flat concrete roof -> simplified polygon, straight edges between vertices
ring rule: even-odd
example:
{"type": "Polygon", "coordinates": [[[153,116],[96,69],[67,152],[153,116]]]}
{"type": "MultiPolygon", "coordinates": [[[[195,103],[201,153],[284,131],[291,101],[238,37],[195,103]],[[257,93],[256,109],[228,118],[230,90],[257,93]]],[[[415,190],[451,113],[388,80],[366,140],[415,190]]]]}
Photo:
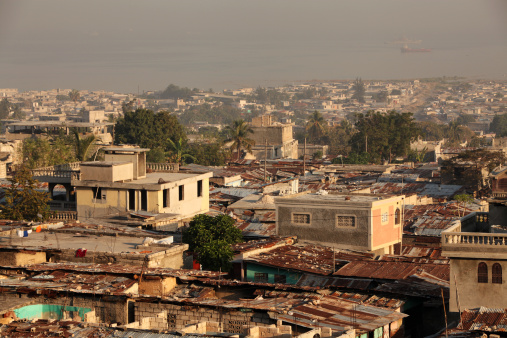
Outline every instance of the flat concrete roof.
{"type": "Polygon", "coordinates": [[[83,122],[56,121],[24,121],[22,122],[17,122],[11,123],[5,126],[18,126],[33,127],[37,126],[42,127],[86,127],[105,126],[109,126],[114,125],[114,123],[108,122],[93,123],[83,122]]]}
{"type": "Polygon", "coordinates": [[[149,148],[145,148],[131,147],[133,148],[125,147],[104,147],[101,149],[107,152],[128,152],[137,153],[146,152],[150,150],[149,148]]]}
{"type": "Polygon", "coordinates": [[[304,194],[291,197],[290,195],[286,197],[281,197],[275,198],[275,202],[280,204],[284,204],[284,202],[291,203],[300,203],[304,202],[313,203],[311,202],[329,204],[335,203],[344,204],[372,204],[375,202],[386,200],[392,198],[398,198],[403,196],[397,196],[374,194],[319,194],[313,193],[311,194],[304,194]]]}
{"type": "Polygon", "coordinates": [[[116,253],[125,252],[139,252],[145,250],[154,250],[148,246],[141,249],[136,249],[136,246],[141,244],[145,237],[117,236],[103,236],[87,233],[68,233],[43,231],[38,233],[33,232],[26,237],[19,237],[15,234],[12,238],[6,237],[0,237],[0,246],[4,245],[15,246],[22,248],[28,248],[67,249],[76,249],[84,248],[90,251],[107,252],[112,252],[116,253]]]}
{"type": "Polygon", "coordinates": [[[133,162],[127,161],[92,161],[88,162],[84,162],[80,163],[80,166],[85,166],[104,167],[111,167],[117,165],[122,165],[131,163],[133,162]]]}

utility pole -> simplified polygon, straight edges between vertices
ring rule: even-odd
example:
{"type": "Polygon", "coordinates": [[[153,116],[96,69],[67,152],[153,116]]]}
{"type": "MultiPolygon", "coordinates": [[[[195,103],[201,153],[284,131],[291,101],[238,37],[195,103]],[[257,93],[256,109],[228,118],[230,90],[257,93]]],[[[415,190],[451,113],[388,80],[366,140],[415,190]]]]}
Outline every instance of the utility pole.
{"type": "Polygon", "coordinates": [[[305,176],[306,168],[306,137],[304,140],[304,145],[303,162],[303,176],[305,176]]]}
{"type": "Polygon", "coordinates": [[[265,150],[264,167],[264,181],[265,183],[267,178],[266,171],[267,155],[267,139],[265,139],[265,150]]]}
{"type": "Polygon", "coordinates": [[[368,153],[368,135],[365,135],[365,152],[368,153]]]}

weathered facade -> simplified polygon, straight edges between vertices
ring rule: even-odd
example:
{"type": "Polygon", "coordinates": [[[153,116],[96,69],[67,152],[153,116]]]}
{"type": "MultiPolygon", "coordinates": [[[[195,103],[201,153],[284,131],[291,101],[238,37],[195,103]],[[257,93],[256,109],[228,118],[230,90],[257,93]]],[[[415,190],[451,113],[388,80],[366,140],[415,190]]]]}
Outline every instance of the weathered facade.
{"type": "MultiPolygon", "coordinates": [[[[450,271],[451,279],[455,281],[450,283],[450,298],[449,303],[450,311],[457,312],[466,309],[478,308],[482,306],[492,308],[507,308],[507,299],[503,295],[507,293],[507,286],[504,272],[507,268],[507,233],[492,233],[472,224],[465,228],[464,225],[456,225],[442,234],[442,255],[450,258],[450,271]]],[[[477,213],[475,217],[480,219],[488,216],[477,213]]]]}
{"type": "Polygon", "coordinates": [[[186,173],[146,173],[145,149],[133,148],[106,148],[105,162],[87,162],[81,164],[81,173],[73,177],[71,184],[76,187],[76,196],[78,218],[85,218],[133,212],[145,212],[153,215],[160,214],[170,214],[175,218],[189,217],[209,210],[209,178],[213,175],[209,173],[196,174],[186,173]]]}
{"type": "Polygon", "coordinates": [[[275,198],[277,217],[277,234],[282,236],[295,235],[302,240],[324,244],[341,248],[372,251],[379,254],[394,253],[394,245],[401,242],[402,234],[403,196],[389,197],[383,197],[379,195],[362,195],[358,194],[350,195],[332,194],[326,195],[310,194],[293,197],[283,197],[275,198]]]}

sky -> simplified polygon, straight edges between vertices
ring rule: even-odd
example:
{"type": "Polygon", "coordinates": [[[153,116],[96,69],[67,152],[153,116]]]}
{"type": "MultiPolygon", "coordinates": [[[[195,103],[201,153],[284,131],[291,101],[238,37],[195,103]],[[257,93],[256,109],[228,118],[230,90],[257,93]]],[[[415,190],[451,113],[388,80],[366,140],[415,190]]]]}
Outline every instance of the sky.
{"type": "Polygon", "coordinates": [[[270,0],[151,0],[140,1],[120,0],[43,0],[0,0],[0,88],[17,88],[21,90],[39,90],[57,88],[67,88],[129,92],[164,89],[169,84],[215,90],[248,86],[272,86],[311,80],[376,79],[395,79],[446,76],[461,76],[476,78],[507,79],[507,1],[501,0],[270,0]],[[387,43],[403,37],[423,41],[412,48],[432,48],[431,53],[400,53],[400,46],[387,43]]]}

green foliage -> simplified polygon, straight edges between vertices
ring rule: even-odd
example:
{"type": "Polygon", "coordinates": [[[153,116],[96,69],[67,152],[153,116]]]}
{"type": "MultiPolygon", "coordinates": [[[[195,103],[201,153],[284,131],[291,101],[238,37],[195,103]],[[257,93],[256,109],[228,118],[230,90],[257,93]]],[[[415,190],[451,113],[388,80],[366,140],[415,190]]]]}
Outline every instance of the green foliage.
{"type": "Polygon", "coordinates": [[[211,124],[229,124],[240,117],[243,112],[239,109],[228,105],[212,106],[207,103],[197,106],[193,106],[184,112],[179,116],[179,120],[185,125],[193,123],[196,121],[206,121],[211,124]]]}
{"type": "MultiPolygon", "coordinates": [[[[343,163],[346,164],[369,164],[373,162],[371,157],[369,153],[365,152],[360,153],[356,152],[351,152],[347,157],[343,159],[343,163]]],[[[341,159],[336,157],[333,161],[333,163],[337,164],[341,164],[341,159]]]]}
{"type": "Polygon", "coordinates": [[[461,163],[466,162],[474,163],[475,164],[485,166],[488,170],[490,172],[500,165],[504,165],[506,160],[505,154],[501,151],[491,151],[484,149],[479,149],[475,150],[471,150],[465,151],[452,158],[448,160],[444,161],[443,166],[449,167],[447,169],[453,171],[453,168],[460,165],[461,163]]]}
{"type": "Polygon", "coordinates": [[[382,159],[387,159],[390,163],[393,157],[402,156],[406,156],[410,148],[410,142],[414,140],[420,133],[414,120],[411,113],[398,113],[392,111],[387,114],[368,112],[366,115],[358,114],[355,126],[357,131],[352,138],[351,142],[355,146],[354,151],[357,152],[365,151],[369,153],[371,161],[375,163],[380,163],[382,159]]]}
{"type": "Polygon", "coordinates": [[[185,87],[180,87],[173,84],[170,84],[164,91],[159,94],[160,99],[185,99],[195,94],[195,92],[189,88],[185,87]]]}
{"type": "Polygon", "coordinates": [[[8,118],[9,114],[10,114],[11,104],[8,100],[7,98],[3,98],[0,102],[0,119],[4,119],[8,118]]]}
{"type": "Polygon", "coordinates": [[[301,100],[307,99],[311,99],[317,96],[318,92],[315,87],[310,87],[298,92],[294,95],[294,98],[296,101],[301,100]]]}
{"type": "Polygon", "coordinates": [[[456,123],[460,125],[466,126],[468,123],[475,122],[476,120],[476,119],[473,115],[469,114],[460,114],[460,116],[456,119],[456,123]]]}
{"type": "Polygon", "coordinates": [[[162,148],[158,147],[147,152],[146,157],[146,161],[150,163],[163,163],[167,162],[167,158],[166,153],[162,148]]]}
{"type": "Polygon", "coordinates": [[[168,140],[171,146],[171,150],[172,157],[171,162],[175,162],[180,164],[184,164],[183,163],[185,159],[195,160],[195,159],[192,155],[188,154],[185,150],[185,145],[183,140],[181,137],[175,142],[173,141],[169,138],[168,140]]]}
{"type": "Polygon", "coordinates": [[[310,143],[320,144],[324,142],[324,137],[327,131],[327,122],[319,111],[314,111],[308,118],[306,126],[306,130],[308,137],[310,143]]]}
{"type": "Polygon", "coordinates": [[[460,217],[464,215],[467,204],[472,203],[474,200],[473,196],[469,194],[458,194],[460,195],[455,195],[454,198],[458,203],[458,214],[460,217]],[[460,210],[459,207],[462,206],[463,208],[463,215],[460,214],[460,210]]]}
{"type": "Polygon", "coordinates": [[[353,133],[353,127],[348,120],[343,120],[340,124],[329,129],[327,136],[328,143],[329,147],[329,154],[335,154],[348,155],[351,150],[351,144],[350,144],[353,133]]]}
{"type": "Polygon", "coordinates": [[[352,89],[354,92],[352,96],[352,99],[356,100],[361,103],[363,103],[365,102],[364,98],[365,92],[365,87],[363,82],[360,78],[356,78],[355,82],[352,88],[352,89]]]}
{"type": "Polygon", "coordinates": [[[278,108],[282,108],[282,101],[290,101],[290,95],[279,91],[274,89],[266,89],[259,86],[253,94],[253,98],[256,102],[266,104],[274,105],[278,108]]]}
{"type": "Polygon", "coordinates": [[[55,165],[73,162],[76,160],[71,140],[64,136],[58,136],[52,139],[35,138],[25,139],[22,148],[22,156],[24,165],[30,169],[55,165]]]}
{"type": "Polygon", "coordinates": [[[204,269],[218,271],[216,270],[230,271],[230,262],[234,256],[230,245],[243,241],[241,232],[238,228],[234,226],[234,220],[230,217],[226,215],[219,215],[214,217],[202,214],[195,216],[189,225],[189,227],[183,234],[183,242],[189,244],[189,250],[198,254],[198,259],[204,269]]]}
{"type": "Polygon", "coordinates": [[[318,160],[322,159],[323,155],[323,152],[320,150],[316,151],[313,155],[313,159],[318,160]]]}
{"type": "Polygon", "coordinates": [[[497,137],[503,137],[507,136],[507,114],[504,114],[500,115],[496,115],[493,119],[490,125],[490,131],[495,132],[497,137]]]}
{"type": "Polygon", "coordinates": [[[5,203],[0,206],[0,215],[3,219],[33,221],[41,221],[49,219],[52,215],[48,203],[50,200],[49,194],[46,192],[37,191],[37,181],[32,176],[30,170],[26,167],[22,165],[13,175],[9,180],[11,184],[5,191],[5,203]]]}
{"type": "Polygon", "coordinates": [[[428,151],[427,147],[424,147],[423,149],[419,151],[411,149],[408,154],[408,160],[414,162],[418,163],[426,161],[425,160],[425,158],[428,152],[428,151]]]}
{"type": "Polygon", "coordinates": [[[70,101],[70,97],[67,95],[63,95],[59,94],[61,95],[56,95],[56,99],[59,101],[64,102],[66,101],[70,101]]]}
{"type": "Polygon", "coordinates": [[[74,89],[72,89],[69,93],[68,95],[70,100],[74,102],[75,104],[80,98],[80,94],[78,90],[74,89]]]}
{"type": "Polygon", "coordinates": [[[96,139],[95,135],[92,134],[84,138],[81,138],[77,130],[76,129],[72,129],[73,134],[75,138],[75,156],[78,161],[85,161],[89,160],[88,155],[90,148],[94,143],[96,139]]]}
{"type": "Polygon", "coordinates": [[[237,159],[240,160],[240,153],[243,148],[250,152],[252,147],[256,144],[252,139],[248,138],[248,134],[253,133],[253,131],[250,127],[245,121],[241,119],[242,120],[237,120],[233,122],[232,126],[227,126],[226,129],[228,133],[229,137],[228,136],[227,142],[232,142],[230,148],[237,151],[237,159]]]}
{"type": "Polygon", "coordinates": [[[189,153],[195,158],[194,162],[201,165],[210,166],[222,166],[226,164],[226,161],[229,156],[229,152],[223,149],[222,145],[216,141],[215,143],[203,144],[194,144],[190,145],[189,149],[189,153]]]}
{"type": "Polygon", "coordinates": [[[138,109],[135,111],[126,112],[123,118],[118,119],[115,130],[115,144],[136,144],[144,148],[160,148],[167,152],[171,146],[169,139],[175,141],[181,139],[186,140],[186,135],[184,131],[184,127],[180,124],[177,118],[169,112],[164,112],[154,113],[153,111],[145,109],[138,109]]]}

